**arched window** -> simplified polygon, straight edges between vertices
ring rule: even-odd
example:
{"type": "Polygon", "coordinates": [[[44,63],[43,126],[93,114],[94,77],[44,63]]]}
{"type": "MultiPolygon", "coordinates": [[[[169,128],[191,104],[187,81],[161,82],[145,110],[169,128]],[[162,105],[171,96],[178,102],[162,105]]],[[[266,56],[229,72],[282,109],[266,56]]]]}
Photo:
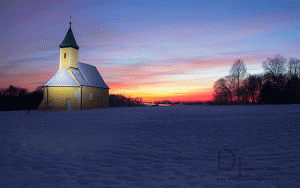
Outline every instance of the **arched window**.
{"type": "Polygon", "coordinates": [[[93,93],[89,92],[89,100],[92,100],[92,94],[93,93]]]}
{"type": "Polygon", "coordinates": [[[74,91],[74,99],[77,99],[77,91],[74,91]]]}
{"type": "Polygon", "coordinates": [[[64,53],[64,58],[66,58],[66,53],[64,53]]]}

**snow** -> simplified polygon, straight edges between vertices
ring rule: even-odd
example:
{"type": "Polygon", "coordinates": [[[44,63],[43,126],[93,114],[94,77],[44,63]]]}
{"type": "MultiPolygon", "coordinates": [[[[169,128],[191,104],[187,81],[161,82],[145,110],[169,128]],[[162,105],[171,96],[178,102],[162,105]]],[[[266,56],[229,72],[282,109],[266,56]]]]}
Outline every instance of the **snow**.
{"type": "Polygon", "coordinates": [[[78,69],[72,68],[70,68],[73,74],[80,85],[88,86],[92,85],[90,84],[85,80],[83,76],[78,69]]]}
{"type": "Polygon", "coordinates": [[[50,86],[75,86],[75,87],[79,86],[75,79],[72,76],[65,67],[63,67],[53,76],[45,83],[42,85],[43,87],[50,86]]]}
{"type": "Polygon", "coordinates": [[[75,87],[79,86],[78,83],[81,85],[86,86],[102,88],[110,89],[109,88],[105,83],[103,79],[95,66],[89,65],[84,63],[78,62],[78,67],[77,69],[73,68],[70,68],[76,79],[76,81],[73,77],[68,71],[65,67],[62,68],[45,83],[42,85],[43,87],[48,86],[75,86],[75,87]]]}
{"type": "Polygon", "coordinates": [[[85,79],[89,84],[90,85],[86,85],[89,86],[103,88],[109,88],[105,83],[103,79],[98,71],[96,67],[91,65],[79,62],[78,63],[78,69],[85,79]]]}
{"type": "Polygon", "coordinates": [[[29,111],[0,112],[0,152],[0,187],[137,187],[273,187],[299,187],[300,167],[299,157],[300,153],[299,140],[300,105],[238,106],[200,106],[168,106],[128,107],[101,109],[63,111],[52,112],[29,111]],[[238,177],[239,174],[246,177],[238,177]]]}

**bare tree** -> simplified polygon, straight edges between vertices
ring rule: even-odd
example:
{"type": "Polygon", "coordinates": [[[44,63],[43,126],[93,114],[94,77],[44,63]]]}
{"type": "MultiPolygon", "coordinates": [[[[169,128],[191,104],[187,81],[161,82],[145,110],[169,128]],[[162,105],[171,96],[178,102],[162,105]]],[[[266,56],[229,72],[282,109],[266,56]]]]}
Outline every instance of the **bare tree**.
{"type": "Polygon", "coordinates": [[[9,87],[3,90],[3,94],[6,96],[24,96],[29,94],[28,90],[24,88],[17,87],[10,85],[9,87]]]}
{"type": "Polygon", "coordinates": [[[266,76],[267,74],[268,79],[272,79],[273,77],[273,83],[276,84],[276,79],[280,74],[284,74],[286,70],[286,61],[288,60],[279,54],[278,54],[273,58],[267,58],[267,60],[263,62],[263,66],[266,76]]]}
{"type": "Polygon", "coordinates": [[[290,58],[288,64],[288,69],[289,77],[292,78],[290,77],[295,76],[299,77],[300,69],[300,60],[296,58],[290,58]]]}
{"type": "Polygon", "coordinates": [[[286,103],[291,104],[299,104],[300,102],[300,89],[299,91],[300,85],[300,78],[298,76],[292,75],[290,79],[288,81],[286,85],[286,87],[283,93],[284,93],[283,99],[284,98],[286,103]]]}
{"type": "Polygon", "coordinates": [[[241,100],[244,104],[250,102],[250,97],[251,97],[245,85],[243,83],[242,87],[241,85],[239,89],[241,100]]]}
{"type": "Polygon", "coordinates": [[[232,66],[230,71],[230,75],[233,79],[237,81],[237,95],[238,101],[239,103],[240,95],[239,90],[240,80],[244,78],[246,76],[247,72],[246,68],[243,62],[243,60],[239,59],[235,61],[235,62],[232,66]]]}
{"type": "Polygon", "coordinates": [[[262,80],[263,81],[262,75],[250,75],[245,79],[244,84],[249,95],[249,97],[253,103],[258,102],[259,97],[259,93],[261,90],[263,84],[262,80]]]}
{"type": "Polygon", "coordinates": [[[215,102],[232,102],[232,94],[229,85],[229,81],[228,79],[220,78],[222,79],[217,80],[214,85],[214,95],[215,102]]]}
{"type": "Polygon", "coordinates": [[[137,105],[139,105],[143,103],[143,99],[138,97],[137,97],[133,99],[132,98],[132,102],[137,105]]]}
{"type": "Polygon", "coordinates": [[[237,88],[236,87],[236,81],[230,74],[229,76],[225,76],[225,82],[226,86],[228,89],[229,102],[234,102],[232,101],[236,100],[236,94],[235,96],[237,88]]]}

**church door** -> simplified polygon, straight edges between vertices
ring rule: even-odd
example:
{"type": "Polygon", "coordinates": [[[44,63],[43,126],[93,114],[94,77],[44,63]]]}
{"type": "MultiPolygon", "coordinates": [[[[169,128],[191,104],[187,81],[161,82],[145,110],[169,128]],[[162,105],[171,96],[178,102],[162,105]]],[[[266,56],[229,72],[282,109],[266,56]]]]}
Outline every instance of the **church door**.
{"type": "Polygon", "coordinates": [[[68,110],[71,110],[72,109],[71,104],[71,102],[68,98],[67,102],[68,110]]]}

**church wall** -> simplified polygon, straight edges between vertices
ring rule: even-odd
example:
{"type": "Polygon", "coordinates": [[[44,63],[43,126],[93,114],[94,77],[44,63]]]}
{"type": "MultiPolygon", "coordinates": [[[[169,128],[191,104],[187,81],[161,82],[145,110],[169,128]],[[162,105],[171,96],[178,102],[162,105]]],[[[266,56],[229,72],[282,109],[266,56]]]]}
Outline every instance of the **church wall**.
{"type": "Polygon", "coordinates": [[[107,108],[108,106],[108,89],[99,88],[93,87],[82,86],[82,109],[101,108],[107,108]],[[92,94],[91,101],[90,98],[90,92],[92,94]]]}
{"type": "MultiPolygon", "coordinates": [[[[39,107],[40,110],[44,110],[48,109],[53,110],[68,110],[68,107],[67,100],[70,100],[72,109],[76,110],[80,109],[80,101],[79,97],[80,97],[79,91],[80,93],[79,87],[48,87],[44,87],[44,97],[39,107]],[[48,90],[48,107],[47,104],[47,88],[48,90]],[[75,98],[74,94],[75,90],[77,92],[76,94],[77,98],[75,98]]],[[[82,109],[104,108],[108,108],[109,104],[108,95],[109,97],[109,89],[107,89],[92,87],[82,86],[82,109]],[[91,100],[90,99],[90,95],[89,93],[93,93],[92,94],[91,100]]]]}
{"type": "Polygon", "coordinates": [[[77,62],[78,50],[74,49],[75,48],[70,48],[71,50],[70,49],[71,55],[71,66],[69,67],[77,68],[77,62]]]}
{"type": "Polygon", "coordinates": [[[43,90],[43,99],[40,104],[38,108],[40,110],[46,110],[47,108],[47,87],[44,87],[43,90]]]}
{"type": "Polygon", "coordinates": [[[70,48],[60,48],[60,64],[59,69],[65,67],[69,67],[69,58],[70,58],[69,56],[70,48]],[[64,54],[66,53],[66,58],[64,58],[64,54]]]}
{"type": "Polygon", "coordinates": [[[70,100],[72,109],[80,109],[79,102],[79,87],[47,87],[48,89],[48,102],[49,109],[54,110],[66,110],[68,109],[67,100],[70,100]],[[77,92],[76,99],[74,95],[74,94],[75,90],[77,92]],[[49,106],[49,105],[51,102],[51,106],[49,106]]]}
{"type": "Polygon", "coordinates": [[[59,69],[64,67],[68,68],[69,67],[78,68],[77,64],[78,50],[75,49],[70,47],[65,47],[67,48],[60,48],[60,64],[59,69]],[[66,58],[64,58],[64,54],[66,53],[66,58]]]}
{"type": "Polygon", "coordinates": [[[101,88],[102,97],[103,103],[103,108],[108,108],[109,106],[109,89],[107,89],[101,88]]]}
{"type": "Polygon", "coordinates": [[[47,99],[45,93],[46,93],[45,90],[46,90],[44,87],[43,99],[39,105],[38,110],[46,110],[47,106],[47,99]]]}

